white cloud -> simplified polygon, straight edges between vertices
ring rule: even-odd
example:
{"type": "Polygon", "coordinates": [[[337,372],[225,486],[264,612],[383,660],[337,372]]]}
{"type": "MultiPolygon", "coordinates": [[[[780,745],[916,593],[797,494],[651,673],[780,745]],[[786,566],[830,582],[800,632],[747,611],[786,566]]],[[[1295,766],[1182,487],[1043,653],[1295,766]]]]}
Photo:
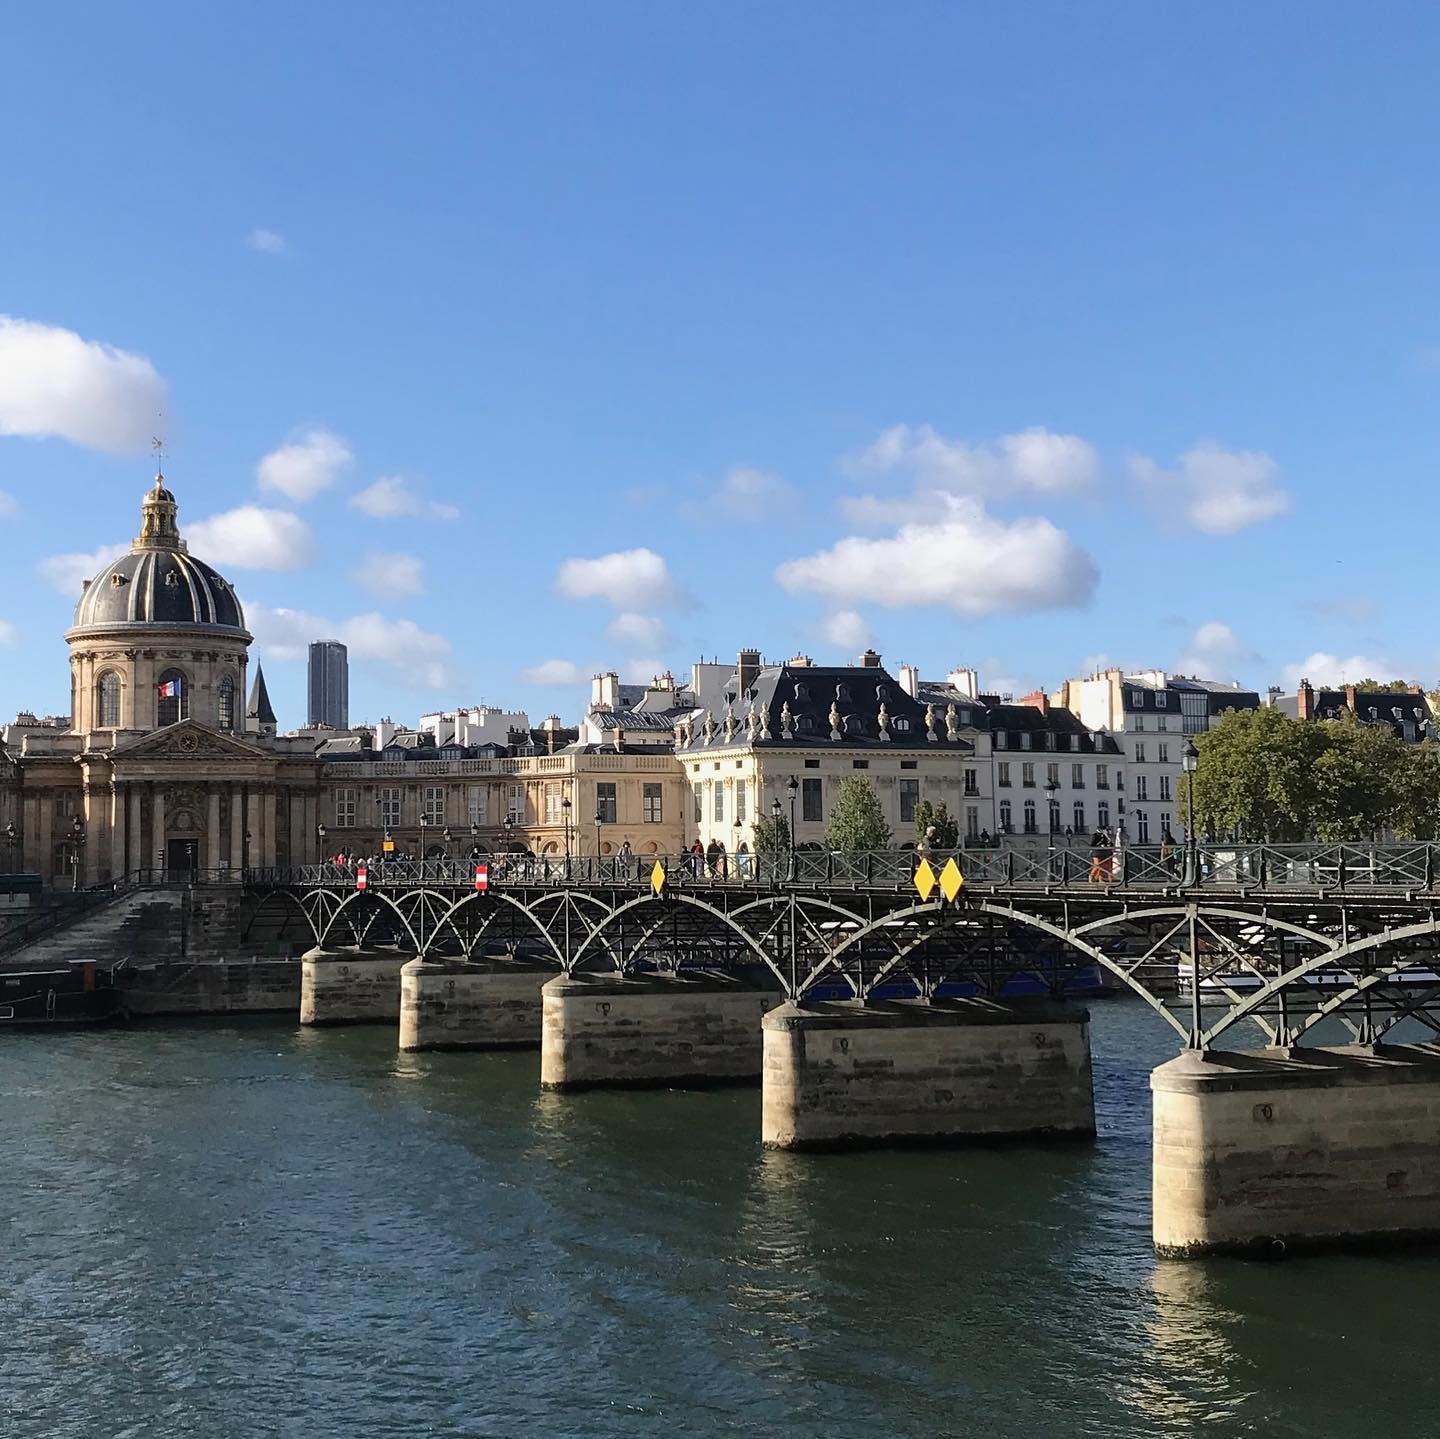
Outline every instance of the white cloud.
{"type": "Polygon", "coordinates": [[[821,553],[780,564],[774,575],[788,591],[815,591],[842,605],[868,602],[888,607],[946,605],[965,615],[1081,607],[1091,599],[1098,576],[1094,562],[1063,532],[1044,518],[1029,517],[1007,522],[988,516],[977,502],[952,499],[949,517],[940,523],[904,525],[894,537],[872,539],[850,536],[821,553]]]}
{"type": "Polygon", "coordinates": [[[255,228],[250,231],[246,238],[246,243],[249,248],[261,253],[276,255],[285,253],[288,249],[288,243],[285,237],[278,232],[265,228],[255,228]]]}
{"type": "Polygon", "coordinates": [[[458,519],[460,512],[458,508],[449,504],[426,500],[416,494],[401,476],[382,476],[350,498],[348,504],[373,518],[384,519],[417,516],[446,520],[458,519]]]}
{"type": "Polygon", "coordinates": [[[794,505],[795,497],[793,489],[778,477],[767,472],[751,468],[737,467],[730,470],[716,489],[707,499],[720,514],[739,522],[773,521],[794,505]]]}
{"type": "Polygon", "coordinates": [[[1340,656],[1324,652],[1315,652],[1300,662],[1283,666],[1282,681],[1287,690],[1295,691],[1302,679],[1308,679],[1312,686],[1332,688],[1370,678],[1385,681],[1398,678],[1398,667],[1389,660],[1381,657],[1360,655],[1340,656]]]}
{"type": "Polygon", "coordinates": [[[842,649],[859,652],[871,644],[872,634],[869,626],[859,613],[850,609],[842,609],[829,614],[822,627],[822,635],[827,642],[842,649]]]}
{"type": "Polygon", "coordinates": [[[297,516],[289,512],[255,506],[243,506],[188,524],[185,528],[186,541],[197,557],[220,568],[294,570],[310,564],[314,558],[314,540],[309,527],[297,516]]]}
{"type": "Polygon", "coordinates": [[[264,456],[257,466],[257,478],[261,490],[278,491],[294,501],[306,502],[334,483],[342,471],[351,466],[353,456],[346,442],[338,435],[323,429],[311,429],[297,441],[282,446],[264,456]]]}
{"type": "Polygon", "coordinates": [[[665,629],[663,621],[656,617],[630,612],[624,612],[615,617],[606,628],[606,636],[615,643],[635,646],[648,650],[656,650],[663,644],[665,629]]]}
{"type": "Polygon", "coordinates": [[[19,512],[18,502],[8,493],[0,491],[0,519],[14,518],[19,512]]]}
{"type": "Polygon", "coordinates": [[[39,569],[46,580],[60,593],[73,598],[78,597],[85,581],[92,578],[105,566],[130,550],[130,544],[103,545],[94,551],[86,553],[63,553],[40,560],[39,569]]]}
{"type": "Polygon", "coordinates": [[[1039,426],[1001,437],[993,443],[976,445],[943,437],[929,424],[916,427],[901,423],[883,432],[868,449],[849,463],[852,470],[859,473],[911,472],[919,490],[939,490],[959,495],[1005,497],[1017,491],[1051,495],[1071,493],[1089,488],[1099,471],[1095,449],[1079,436],[1058,434],[1039,426]]]}
{"type": "Polygon", "coordinates": [[[603,599],[621,609],[637,610],[658,605],[688,603],[688,598],[670,574],[664,558],[646,547],[627,551],[615,552],[592,559],[570,558],[561,564],[556,577],[556,587],[562,595],[572,599],[603,599]]]}
{"type": "Polygon", "coordinates": [[[656,658],[629,659],[622,667],[620,674],[622,681],[628,684],[649,685],[654,678],[666,672],[669,667],[664,660],[656,658]]]}
{"type": "Polygon", "coordinates": [[[370,552],[352,572],[352,578],[363,587],[380,596],[401,596],[421,593],[424,588],[422,563],[418,557],[405,553],[370,552]]]}
{"type": "Polygon", "coordinates": [[[0,646],[13,646],[18,640],[18,628],[12,623],[0,618],[0,646]]]}
{"type": "Polygon", "coordinates": [[[267,659],[296,660],[306,658],[309,642],[321,638],[337,638],[347,645],[351,661],[372,661],[389,667],[403,680],[419,687],[442,689],[454,682],[448,662],[452,647],[448,638],[425,630],[409,619],[392,620],[374,612],[357,615],[339,622],[301,611],[244,602],[247,624],[267,659]]]}
{"type": "Polygon", "coordinates": [[[577,665],[570,661],[562,659],[550,659],[521,671],[521,679],[525,682],[538,685],[571,685],[585,682],[591,677],[577,665]]]}
{"type": "Polygon", "coordinates": [[[1146,456],[1132,456],[1128,462],[1132,477],[1164,517],[1182,520],[1184,525],[1207,535],[1228,535],[1290,510],[1292,497],[1280,484],[1278,464],[1266,453],[1251,451],[1229,451],[1207,442],[1195,446],[1180,456],[1176,469],[1166,470],[1146,456]]]}
{"type": "Polygon", "coordinates": [[[166,402],[166,387],[149,360],[102,343],[86,340],[70,330],[0,315],[0,435],[63,438],[80,445],[111,452],[136,452],[148,446],[166,402]]]}
{"type": "Polygon", "coordinates": [[[1216,621],[1209,621],[1200,625],[1188,640],[1186,651],[1175,663],[1173,672],[1197,678],[1226,681],[1232,679],[1237,665],[1255,657],[1229,625],[1216,621]]]}

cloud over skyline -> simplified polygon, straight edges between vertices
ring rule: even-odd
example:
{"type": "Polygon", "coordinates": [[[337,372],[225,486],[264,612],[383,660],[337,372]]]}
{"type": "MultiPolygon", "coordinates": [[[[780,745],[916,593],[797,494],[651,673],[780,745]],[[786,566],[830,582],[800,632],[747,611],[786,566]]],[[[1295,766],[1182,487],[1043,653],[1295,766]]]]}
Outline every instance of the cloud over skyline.
{"type": "Polygon", "coordinates": [[[166,405],[166,387],[149,359],[101,342],[89,341],[67,329],[0,314],[0,435],[66,439],[72,443],[111,453],[134,453],[148,448],[166,405]]]}
{"type": "Polygon", "coordinates": [[[277,492],[296,502],[307,502],[332,485],[353,462],[353,455],[347,443],[339,436],[324,428],[313,428],[295,441],[283,445],[263,456],[257,467],[257,480],[261,490],[277,492]]]}
{"type": "Polygon", "coordinates": [[[936,523],[909,523],[889,538],[847,537],[815,555],[784,562],[774,571],[777,582],[788,591],[812,591],[844,607],[864,601],[886,607],[944,606],[961,614],[975,616],[1082,607],[1091,601],[1099,575],[1093,560],[1049,520],[1033,517],[1004,521],[988,515],[976,501],[951,500],[949,517],[936,523]]]}

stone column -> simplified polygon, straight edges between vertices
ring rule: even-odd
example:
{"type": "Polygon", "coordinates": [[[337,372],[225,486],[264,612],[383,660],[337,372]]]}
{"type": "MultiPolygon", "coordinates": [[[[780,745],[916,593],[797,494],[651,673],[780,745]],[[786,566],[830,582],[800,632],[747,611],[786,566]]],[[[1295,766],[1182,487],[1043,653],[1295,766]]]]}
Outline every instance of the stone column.
{"type": "Polygon", "coordinates": [[[231,869],[238,874],[243,862],[243,836],[245,824],[244,809],[244,786],[236,784],[232,787],[230,817],[230,847],[229,860],[231,869]]]}
{"type": "Polygon", "coordinates": [[[129,831],[127,851],[127,868],[143,871],[151,867],[151,860],[145,851],[142,806],[143,800],[142,785],[135,783],[125,785],[129,806],[129,831]]]}
{"type": "Polygon", "coordinates": [[[122,878],[126,871],[125,842],[125,800],[123,787],[112,783],[109,793],[109,873],[112,880],[122,878]]]}
{"type": "Polygon", "coordinates": [[[208,789],[207,798],[207,815],[206,844],[203,867],[209,870],[218,870],[220,866],[220,786],[211,784],[208,789]]]}
{"type": "Polygon", "coordinates": [[[260,790],[260,823],[262,863],[265,867],[274,867],[276,863],[276,793],[273,787],[266,785],[260,790]]]}
{"type": "Polygon", "coordinates": [[[260,845],[260,813],[259,796],[255,786],[249,784],[245,791],[245,820],[244,829],[251,837],[249,842],[247,859],[250,867],[258,867],[262,864],[260,845]]]}
{"type": "Polygon", "coordinates": [[[25,794],[23,800],[22,843],[20,859],[20,867],[27,872],[39,872],[39,820],[40,804],[38,794],[25,794]]]}
{"type": "Polygon", "coordinates": [[[37,797],[38,813],[37,860],[40,871],[52,885],[57,877],[54,872],[53,817],[55,796],[53,791],[42,790],[37,797]]]}
{"type": "Polygon", "coordinates": [[[166,840],[166,806],[163,786],[157,783],[152,786],[152,835],[151,852],[147,867],[163,870],[167,864],[168,858],[166,840]]]}
{"type": "Polygon", "coordinates": [[[108,805],[104,790],[91,786],[87,781],[82,792],[83,820],[85,828],[85,843],[83,847],[83,884],[89,886],[99,883],[103,849],[108,845],[108,805]]]}

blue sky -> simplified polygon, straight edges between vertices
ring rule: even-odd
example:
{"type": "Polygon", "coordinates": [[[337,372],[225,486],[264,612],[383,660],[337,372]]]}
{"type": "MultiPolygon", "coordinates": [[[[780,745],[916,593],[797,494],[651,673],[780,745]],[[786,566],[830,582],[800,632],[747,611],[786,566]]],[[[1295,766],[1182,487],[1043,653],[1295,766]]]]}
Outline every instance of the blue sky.
{"type": "Polygon", "coordinates": [[[1103,657],[1267,684],[1391,672],[1434,685],[1440,665],[1430,612],[1440,387],[1439,10],[1419,4],[902,4],[152,5],[8,6],[0,15],[0,126],[9,140],[0,199],[0,382],[0,714],[66,707],[65,629],[81,574],[134,532],[159,408],[191,547],[239,586],[283,724],[303,721],[303,640],[337,633],[351,642],[354,718],[484,700],[574,717],[593,668],[638,674],[747,646],[837,661],[868,643],[931,674],[965,663],[1005,688],[1052,685],[1103,657]]]}

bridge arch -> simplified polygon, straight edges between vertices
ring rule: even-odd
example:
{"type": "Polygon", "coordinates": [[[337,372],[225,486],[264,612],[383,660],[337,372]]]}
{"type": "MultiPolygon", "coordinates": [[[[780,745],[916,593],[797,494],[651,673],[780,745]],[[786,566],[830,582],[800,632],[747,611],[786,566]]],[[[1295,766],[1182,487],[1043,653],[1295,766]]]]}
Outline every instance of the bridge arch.
{"type": "MultiPolygon", "coordinates": [[[[949,910],[953,915],[982,913],[992,915],[1046,935],[1077,951],[1115,977],[1131,991],[1143,999],[1166,1024],[1188,1042],[1191,1033],[1165,1005],[1162,1000],[1104,952],[1076,933],[1041,916],[990,900],[970,899],[962,910],[949,910]]],[[[828,963],[838,968],[845,952],[884,928],[909,918],[934,918],[946,915],[946,905],[933,900],[912,905],[877,918],[846,938],[829,957],[828,963]]],[[[909,944],[909,952],[931,939],[942,926],[938,924],[909,944]]],[[[811,982],[824,970],[823,965],[811,978],[811,982]]]]}
{"type": "MultiPolygon", "coordinates": [[[[605,935],[608,930],[619,923],[626,915],[652,905],[681,906],[698,911],[741,941],[752,954],[784,984],[785,978],[757,939],[721,909],[692,895],[681,893],[659,896],[648,894],[638,896],[613,909],[582,943],[566,971],[572,972],[580,967],[589,952],[605,935]]],[[[662,920],[648,932],[653,933],[664,924],[662,920]]],[[[616,951],[607,944],[613,957],[616,951]]]]}

